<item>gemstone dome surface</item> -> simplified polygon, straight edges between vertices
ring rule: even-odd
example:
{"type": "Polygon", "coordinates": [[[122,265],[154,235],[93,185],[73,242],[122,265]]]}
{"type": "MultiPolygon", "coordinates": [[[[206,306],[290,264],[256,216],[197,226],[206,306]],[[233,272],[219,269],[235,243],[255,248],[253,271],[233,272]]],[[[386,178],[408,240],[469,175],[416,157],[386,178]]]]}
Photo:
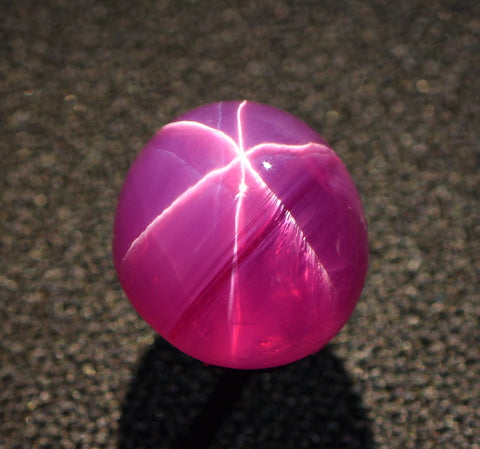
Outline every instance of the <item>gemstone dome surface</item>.
{"type": "Polygon", "coordinates": [[[114,226],[113,249],[115,266],[123,289],[138,313],[161,335],[180,350],[209,364],[233,368],[252,369],[273,367],[293,362],[318,350],[334,337],[350,317],[364,285],[368,264],[367,227],[359,196],[346,167],[321,136],[297,118],[273,107],[248,101],[233,101],[206,105],[189,112],[163,127],[143,149],[128,172],[118,203],[114,226]]]}

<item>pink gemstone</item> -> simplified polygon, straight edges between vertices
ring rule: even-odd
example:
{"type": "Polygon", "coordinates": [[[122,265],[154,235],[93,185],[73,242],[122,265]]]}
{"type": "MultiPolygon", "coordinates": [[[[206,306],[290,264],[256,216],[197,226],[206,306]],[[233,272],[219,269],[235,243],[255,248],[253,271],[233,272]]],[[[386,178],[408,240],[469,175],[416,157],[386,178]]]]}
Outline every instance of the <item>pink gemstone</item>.
{"type": "Polygon", "coordinates": [[[301,121],[286,113],[266,105],[245,101],[210,104],[191,111],[163,127],[146,146],[131,167],[121,193],[116,213],[113,244],[114,260],[121,284],[136,310],[159,334],[182,351],[209,364],[234,368],[252,369],[278,366],[295,361],[317,351],[337,334],[352,313],[364,285],[368,262],[367,228],[359,195],[345,166],[323,138],[301,121]]]}

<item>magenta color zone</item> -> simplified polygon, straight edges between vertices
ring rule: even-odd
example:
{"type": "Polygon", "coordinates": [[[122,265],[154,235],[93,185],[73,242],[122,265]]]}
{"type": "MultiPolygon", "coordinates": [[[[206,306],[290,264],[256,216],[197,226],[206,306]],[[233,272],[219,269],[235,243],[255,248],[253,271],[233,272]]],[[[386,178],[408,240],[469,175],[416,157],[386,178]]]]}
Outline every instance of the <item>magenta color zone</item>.
{"type": "Polygon", "coordinates": [[[335,336],[350,317],[364,285],[368,264],[367,228],[359,195],[345,166],[323,138],[301,121],[283,111],[259,103],[234,101],[210,104],[191,111],[163,127],[144,148],[129,170],[120,197],[115,217],[113,247],[114,260],[121,284],[136,310],[159,334],[182,351],[209,364],[226,367],[249,369],[275,367],[295,361],[317,351],[335,336]]]}

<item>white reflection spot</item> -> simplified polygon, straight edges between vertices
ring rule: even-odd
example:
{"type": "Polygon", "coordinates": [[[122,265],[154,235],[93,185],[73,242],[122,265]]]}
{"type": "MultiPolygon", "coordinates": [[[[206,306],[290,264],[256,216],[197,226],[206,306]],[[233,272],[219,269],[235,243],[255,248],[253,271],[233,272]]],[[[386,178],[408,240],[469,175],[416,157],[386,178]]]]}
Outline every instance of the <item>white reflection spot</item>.
{"type": "Polygon", "coordinates": [[[263,161],[262,163],[263,167],[267,170],[270,170],[272,168],[272,164],[271,163],[267,161],[263,161]]]}
{"type": "Polygon", "coordinates": [[[246,192],[248,189],[248,187],[246,183],[242,180],[242,181],[239,185],[239,191],[237,195],[236,194],[236,199],[239,199],[240,197],[244,197],[246,192]]]}

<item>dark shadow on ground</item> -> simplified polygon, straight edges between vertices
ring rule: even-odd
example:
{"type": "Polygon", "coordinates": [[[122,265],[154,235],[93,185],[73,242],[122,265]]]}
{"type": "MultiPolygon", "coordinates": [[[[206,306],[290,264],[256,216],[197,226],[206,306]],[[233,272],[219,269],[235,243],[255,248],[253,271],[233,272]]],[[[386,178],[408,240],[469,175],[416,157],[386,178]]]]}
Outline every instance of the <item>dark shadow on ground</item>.
{"type": "Polygon", "coordinates": [[[352,384],[343,367],[343,363],[326,348],[315,355],[290,365],[268,371],[236,371],[207,366],[182,354],[159,337],[142,359],[124,400],[119,427],[119,449],[149,449],[264,448],[374,449],[374,444],[370,424],[360,398],[352,389],[352,384]]]}

